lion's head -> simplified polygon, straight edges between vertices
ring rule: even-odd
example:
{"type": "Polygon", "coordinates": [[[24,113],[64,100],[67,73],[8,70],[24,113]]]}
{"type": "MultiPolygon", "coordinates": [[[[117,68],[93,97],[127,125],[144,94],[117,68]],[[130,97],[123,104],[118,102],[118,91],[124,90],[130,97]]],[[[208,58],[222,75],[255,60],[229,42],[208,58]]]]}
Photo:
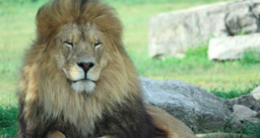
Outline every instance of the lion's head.
{"type": "Polygon", "coordinates": [[[122,41],[122,26],[120,21],[110,6],[95,0],[52,0],[40,8],[36,16],[36,20],[37,36],[31,48],[26,53],[21,73],[21,78],[19,84],[20,108],[19,117],[21,121],[20,126],[20,133],[39,134],[35,129],[40,129],[44,135],[47,124],[57,123],[57,125],[63,124],[66,129],[68,124],[78,131],[74,133],[80,134],[82,137],[86,137],[90,134],[95,133],[96,123],[104,119],[104,115],[113,114],[120,105],[126,105],[133,104],[133,108],[137,109],[141,112],[140,108],[136,108],[141,102],[141,90],[137,75],[136,70],[124,49],[122,41]]]}
{"type": "Polygon", "coordinates": [[[125,66],[130,63],[124,63],[128,58],[122,46],[121,38],[122,32],[122,25],[111,9],[105,4],[101,4],[94,0],[59,0],[50,3],[40,9],[37,15],[37,25],[38,41],[42,43],[48,42],[46,48],[48,52],[49,49],[49,58],[55,55],[55,61],[49,60],[57,63],[58,70],[62,71],[62,72],[70,84],[74,91],[80,93],[84,92],[91,93],[93,92],[101,76],[102,71],[104,68],[108,68],[108,64],[116,64],[112,66],[125,66]]]}
{"type": "MultiPolygon", "coordinates": [[[[62,115],[64,120],[78,126],[83,133],[88,133],[94,129],[94,122],[101,117],[104,109],[110,110],[111,106],[124,102],[128,99],[135,99],[141,95],[140,91],[140,87],[135,68],[125,51],[122,42],[122,26],[120,21],[112,9],[108,6],[96,0],[53,0],[42,7],[38,12],[36,18],[37,32],[37,36],[35,41],[25,56],[19,88],[21,100],[26,102],[24,109],[25,118],[28,120],[33,116],[32,108],[41,107],[43,114],[48,117],[53,118],[58,118],[62,115]]],[[[31,125],[32,128],[36,126],[31,125]]]]}

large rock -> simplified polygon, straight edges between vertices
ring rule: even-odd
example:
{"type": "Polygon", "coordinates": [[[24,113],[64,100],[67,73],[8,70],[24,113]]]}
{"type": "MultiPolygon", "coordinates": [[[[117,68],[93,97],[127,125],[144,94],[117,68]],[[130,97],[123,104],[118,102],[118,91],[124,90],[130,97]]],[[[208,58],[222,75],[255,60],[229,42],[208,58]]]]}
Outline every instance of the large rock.
{"type": "Polygon", "coordinates": [[[242,57],[244,53],[245,52],[249,50],[253,51],[260,52],[260,34],[251,34],[249,35],[242,35],[230,37],[220,38],[215,38],[210,40],[208,51],[208,58],[211,60],[221,60],[219,61],[226,60],[234,60],[242,58],[242,57]]]}
{"type": "Polygon", "coordinates": [[[195,47],[201,44],[207,43],[210,37],[220,37],[238,34],[242,33],[246,34],[248,33],[259,32],[259,19],[260,13],[259,8],[260,0],[241,0],[239,1],[222,2],[220,3],[198,7],[180,11],[175,11],[170,13],[166,13],[157,15],[150,20],[149,25],[149,53],[150,57],[161,56],[159,55],[168,54],[179,57],[183,57],[186,51],[190,47],[195,47]]]}
{"type": "Polygon", "coordinates": [[[239,5],[239,7],[234,8],[233,11],[228,13],[226,19],[225,17],[225,21],[227,28],[227,29],[230,35],[245,34],[259,32],[260,28],[259,24],[260,14],[260,10],[259,12],[260,7],[260,3],[259,2],[255,2],[251,0],[245,1],[245,4],[243,5],[239,5]]]}
{"type": "Polygon", "coordinates": [[[202,132],[216,130],[220,130],[226,127],[226,128],[239,129],[243,127],[242,123],[240,122],[239,118],[235,117],[233,119],[233,114],[231,110],[227,100],[219,98],[212,94],[201,88],[184,82],[178,81],[156,81],[141,77],[140,79],[143,90],[145,103],[157,106],[162,108],[177,118],[183,121],[187,125],[195,132],[202,132]],[[232,117],[232,121],[229,121],[232,117]]]}

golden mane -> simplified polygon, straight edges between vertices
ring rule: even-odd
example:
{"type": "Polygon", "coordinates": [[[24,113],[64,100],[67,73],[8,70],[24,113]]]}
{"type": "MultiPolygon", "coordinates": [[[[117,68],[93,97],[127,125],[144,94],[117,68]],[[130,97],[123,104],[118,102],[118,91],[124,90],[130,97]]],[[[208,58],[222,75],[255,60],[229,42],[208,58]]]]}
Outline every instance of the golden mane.
{"type": "Polygon", "coordinates": [[[120,20],[116,17],[112,8],[105,4],[101,3],[96,0],[56,0],[49,3],[43,7],[38,11],[36,20],[38,37],[46,41],[52,37],[59,29],[61,25],[69,23],[75,23],[79,24],[89,22],[96,24],[99,28],[105,35],[109,36],[116,42],[121,41],[122,30],[122,26],[120,20]]]}
{"type": "Polygon", "coordinates": [[[39,117],[39,112],[44,113],[43,117],[57,118],[62,115],[64,120],[71,124],[78,126],[79,132],[87,134],[93,131],[95,122],[102,119],[102,110],[109,110],[117,103],[123,103],[127,100],[129,101],[141,98],[140,87],[135,68],[125,51],[122,44],[122,26],[112,9],[105,4],[99,3],[93,0],[57,0],[49,3],[41,8],[38,13],[36,18],[37,26],[37,39],[26,55],[24,59],[19,88],[20,103],[23,108],[20,112],[24,120],[28,122],[27,126],[28,132],[33,131],[36,126],[37,122],[44,121],[44,118],[38,119],[35,117],[39,117]],[[58,69],[55,58],[56,52],[52,46],[56,44],[52,41],[56,39],[56,34],[62,25],[70,23],[82,24],[90,22],[96,25],[103,34],[110,40],[110,44],[112,47],[107,55],[108,65],[102,70],[100,78],[93,93],[91,94],[83,94],[75,93],[68,84],[67,80],[62,71],[58,69]],[[43,107],[42,110],[38,108],[43,107]]]}

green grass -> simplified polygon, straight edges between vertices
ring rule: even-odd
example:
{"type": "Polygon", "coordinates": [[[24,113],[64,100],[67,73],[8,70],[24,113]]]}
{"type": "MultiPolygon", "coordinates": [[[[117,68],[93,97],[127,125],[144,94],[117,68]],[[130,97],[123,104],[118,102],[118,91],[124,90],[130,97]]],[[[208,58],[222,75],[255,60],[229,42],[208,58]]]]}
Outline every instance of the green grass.
{"type": "MultiPolygon", "coordinates": [[[[240,130],[226,130],[226,128],[222,129],[224,130],[220,130],[213,132],[207,132],[210,133],[224,133],[239,134],[239,136],[234,137],[232,136],[228,136],[224,138],[242,138],[244,134],[245,135],[246,135],[252,138],[259,138],[260,136],[260,124],[256,124],[249,122],[245,121],[244,124],[245,128],[240,130]]],[[[203,138],[213,138],[215,137],[207,136],[205,137],[203,138]]]]}
{"type": "Polygon", "coordinates": [[[243,58],[241,59],[241,63],[245,65],[253,64],[257,64],[260,63],[260,53],[254,52],[253,50],[249,50],[243,54],[243,58]]]}
{"type": "Polygon", "coordinates": [[[259,53],[246,53],[242,60],[236,61],[221,62],[217,62],[211,61],[207,59],[207,46],[202,46],[195,49],[189,49],[186,54],[186,57],[182,59],[176,58],[168,58],[161,60],[156,59],[152,60],[147,57],[143,57],[142,53],[137,54],[134,49],[134,51],[129,52],[139,73],[147,77],[159,80],[168,80],[172,79],[185,81],[202,87],[208,90],[218,89],[222,88],[222,90],[227,91],[234,90],[243,91],[247,88],[252,84],[259,84],[260,82],[259,78],[260,74],[260,69],[258,59],[259,61],[259,53]]]}
{"type": "Polygon", "coordinates": [[[0,137],[3,138],[14,138],[16,137],[17,127],[17,108],[13,106],[5,106],[7,107],[0,106],[0,137]]]}
{"type": "Polygon", "coordinates": [[[219,97],[227,99],[228,98],[233,98],[238,97],[242,95],[248,94],[255,88],[261,84],[252,82],[249,82],[251,83],[245,85],[244,87],[245,87],[244,89],[240,89],[235,87],[236,88],[231,88],[227,90],[223,87],[215,87],[211,89],[210,88],[210,92],[214,94],[219,97]]]}
{"type": "MultiPolygon", "coordinates": [[[[242,60],[226,62],[215,62],[207,60],[207,45],[202,45],[195,49],[189,49],[186,54],[186,57],[182,59],[176,58],[170,58],[166,55],[162,60],[150,59],[148,53],[148,23],[150,18],[156,14],[164,12],[168,12],[176,10],[185,9],[190,7],[226,0],[104,0],[113,6],[116,10],[125,27],[123,40],[127,51],[132,59],[140,75],[158,80],[180,80],[203,87],[220,97],[227,98],[233,98],[249,92],[260,83],[260,54],[249,51],[244,54],[242,60]]],[[[16,93],[18,84],[19,72],[25,50],[29,47],[32,41],[35,37],[35,26],[34,19],[39,7],[43,5],[48,0],[39,0],[35,2],[29,2],[32,0],[0,0],[0,88],[0,137],[15,137],[17,124],[16,122],[17,106],[17,100],[16,93]]],[[[248,129],[237,131],[237,133],[249,134],[252,133],[261,135],[260,133],[252,131],[252,127],[248,129]]]]}

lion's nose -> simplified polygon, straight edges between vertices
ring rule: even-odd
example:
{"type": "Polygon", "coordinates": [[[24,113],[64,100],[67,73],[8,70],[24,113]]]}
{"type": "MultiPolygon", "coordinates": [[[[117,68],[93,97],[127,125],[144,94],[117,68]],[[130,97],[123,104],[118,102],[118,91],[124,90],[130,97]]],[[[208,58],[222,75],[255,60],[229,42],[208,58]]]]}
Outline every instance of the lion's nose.
{"type": "Polygon", "coordinates": [[[82,63],[77,63],[79,67],[81,67],[84,71],[86,74],[90,68],[91,69],[94,65],[95,64],[91,62],[87,63],[81,62],[82,63]]]}

